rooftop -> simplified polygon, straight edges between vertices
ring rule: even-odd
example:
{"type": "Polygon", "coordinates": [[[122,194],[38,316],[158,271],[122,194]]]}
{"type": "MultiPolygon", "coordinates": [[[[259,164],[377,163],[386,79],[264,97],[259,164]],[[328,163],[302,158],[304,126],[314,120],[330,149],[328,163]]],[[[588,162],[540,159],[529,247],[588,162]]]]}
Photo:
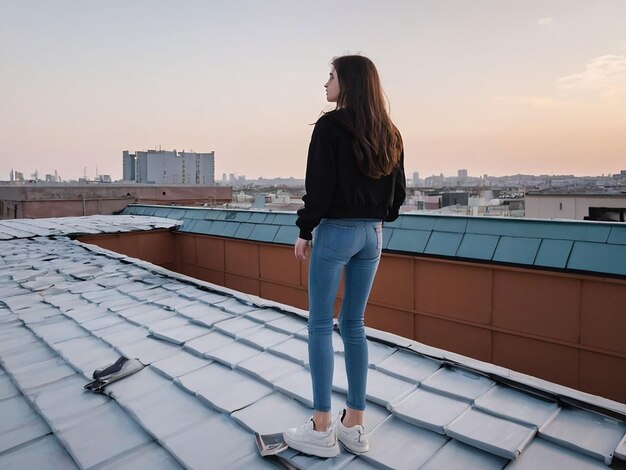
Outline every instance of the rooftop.
{"type": "Polygon", "coordinates": [[[608,198],[625,197],[626,195],[626,191],[622,190],[621,191],[609,190],[605,191],[591,190],[586,191],[576,190],[567,191],[559,190],[561,191],[553,190],[548,190],[544,191],[530,191],[525,194],[532,196],[560,196],[593,197],[610,197],[608,198]]]}
{"type": "MultiPolygon", "coordinates": [[[[273,433],[303,422],[313,413],[306,350],[306,311],[206,283],[138,260],[74,240],[74,235],[177,228],[179,221],[159,217],[128,215],[6,221],[0,224],[0,468],[265,468],[273,465],[257,455],[252,432],[273,433]],[[137,358],[148,367],[107,387],[104,396],[82,390],[95,369],[115,361],[121,355],[137,358]]],[[[366,428],[370,433],[372,449],[360,458],[343,451],[332,463],[288,450],[283,455],[299,468],[512,468],[587,468],[624,467],[626,458],[626,405],[591,395],[369,328],[370,363],[366,428]]],[[[340,336],[335,331],[334,409],[341,409],[345,400],[346,385],[340,336]]]]}
{"type": "MultiPolygon", "coordinates": [[[[423,256],[445,257],[469,261],[498,263],[546,270],[553,269],[563,272],[587,273],[605,276],[626,276],[626,224],[621,223],[542,219],[525,219],[413,214],[402,214],[395,222],[384,224],[383,249],[388,252],[405,253],[423,256]]],[[[149,205],[130,205],[124,210],[125,214],[153,216],[181,220],[180,232],[202,234],[253,241],[283,244],[291,244],[299,232],[295,224],[296,214],[292,212],[242,211],[203,208],[168,207],[149,205]]]]}

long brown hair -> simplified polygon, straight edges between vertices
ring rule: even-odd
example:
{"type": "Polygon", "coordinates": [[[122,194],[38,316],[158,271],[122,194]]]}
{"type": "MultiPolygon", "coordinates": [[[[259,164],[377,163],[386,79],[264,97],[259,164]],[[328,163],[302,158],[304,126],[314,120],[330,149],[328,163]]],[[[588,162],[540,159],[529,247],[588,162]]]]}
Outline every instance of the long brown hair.
{"type": "Polygon", "coordinates": [[[379,178],[390,174],[400,161],[402,149],[402,140],[399,132],[391,120],[387,111],[385,97],[376,67],[369,58],[357,55],[348,55],[334,58],[332,64],[339,80],[340,90],[337,102],[337,109],[345,108],[351,116],[349,126],[356,137],[354,151],[358,166],[362,173],[370,177],[379,178]]]}

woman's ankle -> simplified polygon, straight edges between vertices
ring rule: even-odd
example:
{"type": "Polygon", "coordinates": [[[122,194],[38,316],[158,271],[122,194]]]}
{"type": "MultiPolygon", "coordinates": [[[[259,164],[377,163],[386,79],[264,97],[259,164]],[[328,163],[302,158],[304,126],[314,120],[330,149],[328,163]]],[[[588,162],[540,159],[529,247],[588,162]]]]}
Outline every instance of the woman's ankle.
{"type": "Polygon", "coordinates": [[[344,411],[343,415],[341,419],[342,424],[346,427],[352,427],[356,425],[363,425],[364,414],[364,410],[355,410],[348,407],[344,411]]]}
{"type": "Polygon", "coordinates": [[[320,432],[326,432],[330,426],[331,422],[331,417],[332,417],[330,412],[321,412],[315,411],[312,418],[313,422],[313,430],[320,432]]]}

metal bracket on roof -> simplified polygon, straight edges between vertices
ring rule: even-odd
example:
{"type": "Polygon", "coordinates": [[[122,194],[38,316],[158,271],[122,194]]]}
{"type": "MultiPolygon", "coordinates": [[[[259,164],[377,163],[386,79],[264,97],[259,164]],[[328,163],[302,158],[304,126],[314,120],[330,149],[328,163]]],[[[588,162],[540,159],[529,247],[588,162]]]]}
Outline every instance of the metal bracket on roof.
{"type": "Polygon", "coordinates": [[[109,384],[122,379],[137,372],[146,366],[137,359],[129,359],[122,356],[115,362],[101,369],[96,369],[91,376],[96,380],[84,385],[84,389],[97,393],[104,393],[105,389],[109,384]]]}

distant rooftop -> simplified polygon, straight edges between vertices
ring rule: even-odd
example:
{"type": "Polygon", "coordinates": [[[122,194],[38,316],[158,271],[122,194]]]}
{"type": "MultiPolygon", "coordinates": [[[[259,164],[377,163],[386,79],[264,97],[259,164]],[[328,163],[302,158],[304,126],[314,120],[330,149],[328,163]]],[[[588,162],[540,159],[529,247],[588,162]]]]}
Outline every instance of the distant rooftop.
{"type": "MultiPolygon", "coordinates": [[[[252,432],[272,433],[303,422],[313,413],[307,358],[306,312],[193,279],[123,255],[72,240],[69,235],[172,229],[178,222],[146,216],[93,217],[1,222],[0,230],[0,366],[0,468],[271,468],[271,463],[258,457],[252,432]],[[96,368],[113,362],[121,355],[138,358],[148,367],[108,387],[104,396],[82,390],[96,368]]],[[[329,462],[287,450],[283,455],[297,468],[478,468],[483,469],[602,468],[626,465],[626,405],[577,391],[376,330],[368,329],[370,360],[366,429],[370,432],[371,451],[359,457],[344,451],[329,462]]],[[[335,367],[333,405],[338,410],[345,401],[346,385],[341,338],[334,332],[335,367]]]]}
{"type": "Polygon", "coordinates": [[[604,197],[626,197],[626,190],[622,191],[617,191],[613,190],[605,191],[591,190],[587,191],[577,190],[567,191],[559,190],[561,191],[553,190],[547,190],[543,191],[530,191],[525,194],[535,196],[578,196],[585,197],[583,196],[604,197]]]}

